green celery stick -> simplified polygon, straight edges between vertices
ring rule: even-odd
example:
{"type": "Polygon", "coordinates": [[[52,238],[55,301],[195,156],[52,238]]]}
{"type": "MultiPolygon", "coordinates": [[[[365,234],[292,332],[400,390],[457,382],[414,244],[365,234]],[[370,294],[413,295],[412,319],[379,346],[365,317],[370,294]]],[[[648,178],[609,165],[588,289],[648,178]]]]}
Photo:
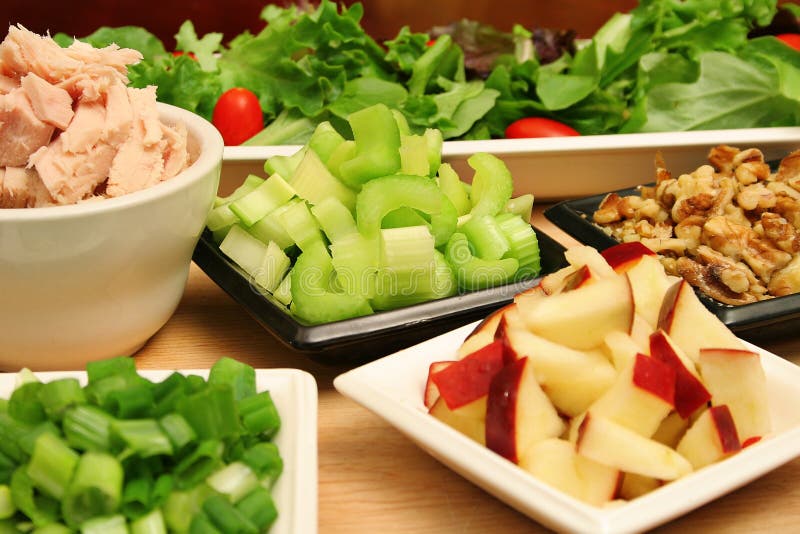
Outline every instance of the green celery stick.
{"type": "Polygon", "coordinates": [[[306,145],[293,154],[289,156],[278,155],[269,157],[265,162],[264,167],[265,172],[270,176],[275,175],[279,175],[289,180],[302,159],[307,149],[306,145]]]}
{"type": "Polygon", "coordinates": [[[440,129],[426,128],[423,135],[426,140],[429,169],[429,175],[432,176],[438,171],[441,165],[443,142],[443,136],[440,129]]]}
{"type": "Polygon", "coordinates": [[[538,239],[531,225],[519,216],[509,213],[503,213],[496,217],[500,229],[508,239],[509,247],[506,257],[516,258],[519,263],[518,271],[516,275],[517,279],[536,276],[541,272],[540,255],[538,239]]]}
{"type": "Polygon", "coordinates": [[[504,211],[510,213],[520,216],[524,221],[530,222],[531,218],[534,201],[534,195],[529,193],[517,197],[511,198],[505,206],[504,211]]]}
{"type": "Polygon", "coordinates": [[[428,146],[427,139],[421,135],[401,135],[401,142],[399,150],[401,161],[401,173],[410,175],[429,176],[430,172],[430,166],[428,158],[428,146]]]}
{"type": "Polygon", "coordinates": [[[253,191],[229,204],[230,208],[246,226],[251,226],[279,206],[290,200],[297,194],[281,175],[273,174],[253,191]]]}
{"type": "Polygon", "coordinates": [[[354,209],[356,193],[330,172],[315,151],[308,150],[292,176],[290,183],[299,196],[312,204],[317,204],[327,198],[336,198],[350,210],[354,209]]]}
{"type": "Polygon", "coordinates": [[[379,258],[379,238],[367,238],[357,231],[335,241],[331,245],[332,264],[335,270],[335,279],[337,287],[345,294],[358,296],[368,299],[373,297],[375,293],[375,287],[379,258]]]}
{"type": "Polygon", "coordinates": [[[264,182],[265,179],[253,174],[249,174],[244,180],[242,184],[235,189],[231,194],[225,197],[216,197],[214,207],[217,207],[221,205],[227,204],[244,196],[253,190],[264,182]]]}
{"type": "Polygon", "coordinates": [[[354,158],[357,153],[357,149],[355,141],[351,140],[346,140],[335,149],[326,162],[326,166],[332,174],[347,184],[342,178],[341,167],[342,164],[354,158]]]}
{"type": "Polygon", "coordinates": [[[459,217],[468,214],[472,207],[467,190],[464,188],[464,184],[456,172],[449,163],[442,163],[438,168],[438,183],[441,190],[451,201],[455,207],[459,217]]]}
{"type": "Polygon", "coordinates": [[[469,242],[477,257],[488,260],[497,260],[503,257],[510,248],[508,240],[493,216],[489,215],[475,215],[459,229],[467,236],[469,242]]]}
{"type": "Polygon", "coordinates": [[[288,307],[291,303],[291,271],[289,271],[284,277],[278,286],[273,293],[273,297],[279,302],[284,305],[288,307]]]}
{"type": "Polygon", "coordinates": [[[513,181],[510,173],[504,162],[495,156],[487,153],[475,153],[467,159],[468,165],[474,169],[475,173],[472,180],[471,197],[472,208],[470,212],[474,215],[496,215],[502,211],[510,199],[513,191],[513,181]]]}
{"type": "Polygon", "coordinates": [[[295,204],[303,201],[297,198],[293,199],[280,206],[249,227],[244,228],[247,232],[266,244],[273,240],[283,251],[296,243],[286,231],[280,220],[280,215],[295,204]]]}
{"type": "Polygon", "coordinates": [[[316,154],[323,163],[327,162],[332,154],[345,139],[331,124],[329,121],[323,121],[317,125],[314,132],[309,139],[308,145],[316,154]]]}
{"type": "Polygon", "coordinates": [[[474,290],[497,286],[506,283],[512,279],[518,269],[519,263],[515,258],[507,258],[496,260],[485,260],[474,256],[470,250],[468,240],[465,234],[456,231],[448,241],[445,251],[445,257],[455,271],[459,287],[466,290],[474,290]]]}
{"type": "Polygon", "coordinates": [[[345,183],[356,190],[371,179],[396,173],[400,168],[401,162],[399,150],[400,146],[400,133],[395,119],[388,107],[383,104],[377,104],[352,113],[347,117],[354,136],[356,147],[356,154],[353,158],[342,163],[339,167],[341,178],[345,183]]]}
{"type": "Polygon", "coordinates": [[[318,222],[329,241],[333,243],[342,238],[358,231],[356,224],[350,209],[335,197],[328,197],[311,207],[311,211],[318,222]]]}
{"type": "Polygon", "coordinates": [[[283,226],[287,233],[301,250],[305,251],[307,248],[316,244],[322,244],[324,240],[319,225],[312,215],[306,202],[302,201],[290,206],[283,212],[276,216],[283,226]]]}
{"type": "Polygon", "coordinates": [[[392,108],[391,111],[392,114],[398,127],[398,130],[401,136],[406,135],[411,135],[411,130],[409,126],[408,121],[405,115],[400,111],[396,109],[392,108]]]}

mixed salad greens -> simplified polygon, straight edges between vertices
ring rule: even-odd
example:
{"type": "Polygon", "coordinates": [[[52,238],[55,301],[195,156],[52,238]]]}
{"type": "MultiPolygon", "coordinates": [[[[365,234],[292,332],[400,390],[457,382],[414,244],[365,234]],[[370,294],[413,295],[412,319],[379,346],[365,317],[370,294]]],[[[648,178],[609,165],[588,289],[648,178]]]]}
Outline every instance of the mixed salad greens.
{"type": "MultiPolygon", "coordinates": [[[[522,117],[539,116],[558,120],[585,134],[800,125],[800,52],[762,31],[779,13],[776,0],[643,0],[629,13],[614,14],[590,40],[575,41],[569,32],[529,31],[518,25],[510,34],[468,21],[426,34],[402,28],[395,38],[379,44],[361,28],[362,4],[338,7],[332,0],[322,0],[316,8],[266,6],[260,15],[267,25],[256,35],[246,32],[225,43],[219,32],[198,37],[190,21],[183,24],[176,35],[179,56],[168,52],[156,37],[139,27],[102,28],[85,39],[97,47],[113,42],[142,51],[145,60],[129,70],[133,86],[157,85],[159,99],[191,110],[209,118],[222,92],[243,86],[257,95],[267,128],[250,141],[254,144],[302,144],[309,139],[317,124],[328,121],[345,137],[351,137],[346,119],[350,113],[380,102],[403,113],[413,133],[436,127],[446,139],[483,139],[503,137],[507,126],[522,117]]],[[[796,21],[799,6],[786,3],[779,12],[796,21]]],[[[63,44],[72,40],[64,34],[56,36],[63,44]]]]}

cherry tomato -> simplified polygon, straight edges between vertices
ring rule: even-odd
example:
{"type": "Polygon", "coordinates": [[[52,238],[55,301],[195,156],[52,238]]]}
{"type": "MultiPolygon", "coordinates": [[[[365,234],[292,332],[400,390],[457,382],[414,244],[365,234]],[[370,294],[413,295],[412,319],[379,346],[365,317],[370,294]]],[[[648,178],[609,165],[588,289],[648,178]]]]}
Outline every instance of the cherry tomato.
{"type": "Polygon", "coordinates": [[[186,52],[182,51],[173,51],[172,54],[173,56],[178,57],[183,55],[187,55],[192,59],[197,60],[197,59],[196,55],[192,52],[188,52],[188,55],[186,52]]]}
{"type": "Polygon", "coordinates": [[[432,46],[436,43],[436,39],[430,39],[426,42],[426,46],[428,47],[432,46]]]}
{"type": "Polygon", "coordinates": [[[800,34],[790,33],[786,33],[784,34],[780,34],[776,36],[779,39],[785,43],[789,46],[797,50],[800,50],[800,34]]]}
{"type": "Polygon", "coordinates": [[[505,138],[527,138],[550,137],[573,136],[580,136],[579,132],[567,125],[551,119],[542,117],[526,117],[513,122],[505,129],[505,138]]]}
{"type": "Polygon", "coordinates": [[[235,87],[223,93],[215,105],[212,116],[212,122],[221,133],[226,146],[234,146],[239,145],[263,129],[263,117],[258,98],[254,93],[245,88],[235,87]]]}

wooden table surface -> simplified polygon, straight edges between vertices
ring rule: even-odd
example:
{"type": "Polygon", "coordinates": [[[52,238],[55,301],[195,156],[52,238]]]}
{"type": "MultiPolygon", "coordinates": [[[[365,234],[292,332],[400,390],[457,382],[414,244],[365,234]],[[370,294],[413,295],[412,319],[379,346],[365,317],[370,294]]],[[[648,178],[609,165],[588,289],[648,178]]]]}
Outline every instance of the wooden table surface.
{"type": "MultiPolygon", "coordinates": [[[[545,532],[542,527],[434,460],[388,423],[337,392],[332,385],[333,378],[349,368],[325,366],[287,348],[267,332],[198,268],[193,264],[184,297],[171,320],[135,355],[139,369],[208,368],[221,356],[231,356],[259,368],[297,368],[312,373],[319,387],[318,433],[318,513],[320,533],[422,533],[545,532]]],[[[742,488],[660,528],[656,532],[775,532],[800,532],[800,462],[800,458],[742,488]]],[[[800,337],[760,344],[767,350],[800,364],[800,341],[800,337]]],[[[533,223],[566,246],[575,242],[543,218],[540,206],[534,214],[533,223]]]]}

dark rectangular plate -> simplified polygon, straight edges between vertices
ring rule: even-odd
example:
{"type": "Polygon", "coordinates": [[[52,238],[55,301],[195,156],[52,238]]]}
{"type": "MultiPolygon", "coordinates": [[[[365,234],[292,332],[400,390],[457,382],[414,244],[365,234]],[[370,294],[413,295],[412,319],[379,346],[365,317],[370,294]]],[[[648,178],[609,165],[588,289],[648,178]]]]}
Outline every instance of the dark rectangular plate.
{"type": "MultiPolygon", "coordinates": [[[[796,333],[800,317],[800,294],[794,294],[744,305],[734,306],[722,303],[697,291],[698,296],[705,306],[733,331],[739,336],[755,342],[776,338],[791,333],[796,333]]],[[[588,197],[560,202],[545,210],[545,217],[578,241],[601,250],[617,244],[617,240],[604,233],[592,220],[593,214],[608,193],[588,197]]],[[[615,191],[621,196],[638,194],[637,187],[615,191]]]]}
{"type": "MultiPolygon", "coordinates": [[[[269,295],[256,290],[242,270],[221,252],[208,231],[204,231],[194,252],[193,260],[205,273],[247,311],[259,324],[289,347],[306,355],[312,359],[326,364],[358,364],[378,358],[484,317],[494,310],[512,301],[515,294],[538,283],[538,278],[467,293],[361,317],[318,325],[306,325],[293,318],[284,307],[269,295]]],[[[534,228],[539,242],[542,269],[541,276],[557,270],[567,264],[563,254],[564,247],[543,232],[534,228]]]]}

